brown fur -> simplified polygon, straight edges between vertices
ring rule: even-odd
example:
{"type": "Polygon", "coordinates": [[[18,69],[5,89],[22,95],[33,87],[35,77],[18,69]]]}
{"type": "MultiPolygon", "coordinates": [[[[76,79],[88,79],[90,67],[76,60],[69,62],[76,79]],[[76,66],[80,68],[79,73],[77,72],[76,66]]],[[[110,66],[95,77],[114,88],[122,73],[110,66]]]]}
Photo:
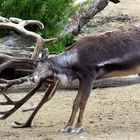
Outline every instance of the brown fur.
{"type": "MultiPolygon", "coordinates": [[[[76,126],[78,128],[82,126],[82,120],[84,111],[92,86],[94,80],[101,78],[106,78],[110,77],[127,75],[132,74],[139,73],[140,71],[140,25],[131,25],[129,26],[121,27],[113,31],[104,33],[97,36],[86,36],[82,38],[77,41],[72,45],[63,53],[64,55],[69,54],[75,49],[77,50],[78,57],[78,61],[73,64],[65,65],[65,68],[60,66],[59,64],[60,73],[64,73],[68,75],[69,71],[71,77],[73,73],[75,78],[79,79],[80,84],[78,93],[74,103],[72,113],[70,118],[64,130],[66,132],[68,127],[73,125],[74,119],[76,114],[79,108],[79,115],[76,126]]],[[[61,57],[61,55],[55,57],[55,63],[54,70],[56,65],[57,68],[57,57],[61,57]]],[[[54,65],[53,58],[51,60],[53,66],[53,63],[54,65]]],[[[68,60],[63,60],[66,61],[68,60]]]]}

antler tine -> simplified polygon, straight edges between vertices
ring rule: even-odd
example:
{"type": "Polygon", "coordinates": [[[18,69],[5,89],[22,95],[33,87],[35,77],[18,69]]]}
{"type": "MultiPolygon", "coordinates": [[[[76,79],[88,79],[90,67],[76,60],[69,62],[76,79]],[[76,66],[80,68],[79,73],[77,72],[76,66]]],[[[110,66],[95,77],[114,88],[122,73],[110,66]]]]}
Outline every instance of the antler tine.
{"type": "Polygon", "coordinates": [[[10,17],[9,20],[14,23],[19,23],[23,21],[22,19],[13,17],[10,17]]]}
{"type": "Polygon", "coordinates": [[[7,95],[3,94],[7,101],[5,102],[0,102],[0,105],[13,105],[15,106],[11,109],[7,111],[1,112],[0,113],[2,115],[3,115],[0,119],[6,119],[7,118],[12,114],[18,109],[28,100],[31,98],[42,85],[41,80],[27,95],[20,100],[18,101],[14,101],[10,99],[7,95]]]}
{"type": "Polygon", "coordinates": [[[59,40],[57,39],[59,38],[51,38],[49,39],[44,39],[44,43],[54,43],[59,40]]]}
{"type": "Polygon", "coordinates": [[[0,85],[2,83],[6,83],[7,85],[8,80],[4,79],[5,78],[0,78],[0,85]]]}
{"type": "Polygon", "coordinates": [[[33,26],[33,24],[38,26],[40,29],[44,29],[44,24],[42,22],[35,20],[26,20],[26,21],[28,25],[32,24],[33,26]]]}
{"type": "Polygon", "coordinates": [[[9,116],[15,112],[18,108],[15,107],[7,111],[1,112],[0,113],[2,115],[4,116],[0,117],[1,120],[8,118],[9,116]]]}
{"type": "Polygon", "coordinates": [[[9,88],[14,85],[21,84],[28,81],[33,81],[32,78],[33,80],[33,76],[31,75],[23,77],[17,79],[9,80],[5,80],[7,79],[0,78],[0,84],[5,84],[1,86],[0,87],[1,91],[5,91],[9,88]]]}
{"type": "Polygon", "coordinates": [[[0,22],[10,22],[10,20],[4,17],[0,16],[0,22]]]}
{"type": "Polygon", "coordinates": [[[14,101],[10,99],[7,95],[3,93],[4,98],[5,96],[6,102],[0,102],[0,105],[14,105],[16,103],[14,101]]]}
{"type": "MultiPolygon", "coordinates": [[[[15,106],[14,108],[10,109],[12,110],[0,112],[1,115],[3,115],[0,119],[5,119],[9,116],[15,111],[16,111],[16,110],[15,106]]],[[[9,98],[6,94],[3,93],[4,98],[5,96],[6,102],[0,102],[0,105],[15,105],[15,102],[9,98]]]]}
{"type": "Polygon", "coordinates": [[[23,27],[27,25],[32,24],[33,26],[33,24],[37,25],[40,29],[44,29],[44,24],[42,22],[35,20],[23,20],[19,18],[11,17],[10,16],[9,20],[14,23],[17,23],[23,26],[23,27]]]}

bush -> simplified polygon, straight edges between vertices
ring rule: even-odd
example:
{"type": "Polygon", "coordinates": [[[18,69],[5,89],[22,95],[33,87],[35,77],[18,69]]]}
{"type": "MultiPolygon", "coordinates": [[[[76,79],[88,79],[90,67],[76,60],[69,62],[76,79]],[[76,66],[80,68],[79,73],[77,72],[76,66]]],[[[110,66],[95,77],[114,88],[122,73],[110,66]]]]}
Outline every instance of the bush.
{"type": "MultiPolygon", "coordinates": [[[[58,33],[62,30],[63,27],[65,22],[70,15],[73,11],[72,8],[72,4],[74,0],[1,0],[0,3],[0,15],[6,17],[17,17],[23,19],[30,19],[39,20],[45,25],[45,29],[42,31],[36,31],[38,30],[34,27],[29,27],[40,34],[45,38],[57,37],[58,33]]],[[[56,48],[61,50],[63,46],[60,47],[60,45],[62,45],[66,46],[67,44],[67,42],[63,43],[62,42],[63,38],[59,43],[55,45],[56,48]]],[[[69,45],[69,40],[68,41],[67,39],[68,43],[69,45]]],[[[65,38],[64,40],[66,41],[65,38]]]]}
{"type": "Polygon", "coordinates": [[[73,35],[69,34],[67,35],[56,43],[57,44],[49,45],[45,45],[45,48],[48,48],[49,52],[56,53],[56,54],[62,52],[63,51],[65,47],[67,47],[73,43],[74,37],[73,35]]]}

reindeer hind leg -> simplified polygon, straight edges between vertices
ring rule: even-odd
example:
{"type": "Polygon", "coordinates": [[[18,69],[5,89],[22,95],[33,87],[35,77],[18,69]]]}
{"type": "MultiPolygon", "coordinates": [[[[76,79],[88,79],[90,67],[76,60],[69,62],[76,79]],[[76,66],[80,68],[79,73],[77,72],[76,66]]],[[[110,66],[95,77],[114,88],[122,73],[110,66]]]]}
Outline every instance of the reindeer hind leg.
{"type": "MultiPolygon", "coordinates": [[[[79,109],[79,115],[77,121],[75,130],[73,132],[77,133],[81,133],[85,131],[83,127],[82,126],[83,120],[84,112],[86,105],[88,99],[90,94],[90,90],[87,92],[85,93],[87,94],[83,93],[80,104],[79,109]]],[[[92,89],[92,86],[91,87],[92,89]]]]}
{"type": "Polygon", "coordinates": [[[84,128],[81,128],[82,124],[82,120],[84,111],[86,104],[87,101],[91,90],[93,83],[93,79],[95,78],[92,78],[92,76],[87,77],[86,75],[86,78],[84,78],[80,81],[79,90],[76,98],[74,102],[71,115],[69,120],[65,128],[60,131],[63,133],[78,133],[84,128]],[[77,123],[76,128],[73,128],[72,126],[74,122],[75,117],[78,110],[79,108],[80,110],[79,115],[77,123]]]}

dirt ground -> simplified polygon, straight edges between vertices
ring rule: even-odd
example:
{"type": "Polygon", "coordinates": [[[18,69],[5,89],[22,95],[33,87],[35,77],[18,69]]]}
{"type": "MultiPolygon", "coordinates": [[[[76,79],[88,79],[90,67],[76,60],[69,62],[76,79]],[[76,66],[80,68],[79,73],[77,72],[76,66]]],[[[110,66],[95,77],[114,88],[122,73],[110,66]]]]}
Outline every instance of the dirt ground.
{"type": "MultiPolygon", "coordinates": [[[[65,125],[70,115],[73,101],[76,95],[77,91],[73,90],[58,90],[54,98],[43,106],[40,111],[36,116],[34,120],[31,128],[19,129],[15,129],[11,128],[11,123],[15,121],[25,122],[31,112],[22,112],[22,110],[32,106],[38,103],[41,97],[43,92],[39,92],[28,102],[20,109],[6,120],[0,120],[0,140],[28,140],[26,139],[34,140],[140,140],[140,93],[139,95],[140,84],[136,84],[130,86],[110,88],[98,89],[93,90],[89,99],[86,109],[84,119],[84,125],[83,125],[87,132],[80,134],[62,134],[60,131],[65,125]]],[[[82,32],[83,34],[90,33],[94,34],[102,32],[113,29],[121,25],[128,24],[132,22],[140,22],[140,0],[121,0],[121,3],[116,5],[110,3],[108,7],[94,18],[84,29],[82,32]]],[[[17,100],[24,96],[27,93],[23,92],[24,93],[12,93],[8,95],[14,99],[17,100]]],[[[6,107],[0,106],[0,110],[5,110],[10,108],[10,106],[6,107]]],[[[3,100],[3,96],[0,94],[0,100],[3,100]]]]}

